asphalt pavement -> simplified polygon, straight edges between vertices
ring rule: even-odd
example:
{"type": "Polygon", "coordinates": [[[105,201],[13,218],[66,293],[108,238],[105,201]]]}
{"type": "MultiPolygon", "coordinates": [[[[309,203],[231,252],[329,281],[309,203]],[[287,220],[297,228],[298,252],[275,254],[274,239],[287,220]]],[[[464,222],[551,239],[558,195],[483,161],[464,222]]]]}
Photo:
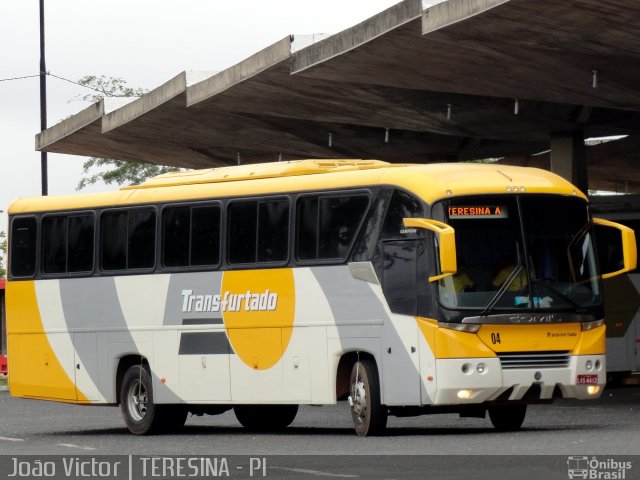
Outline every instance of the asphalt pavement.
{"type": "MultiPolygon", "coordinates": [[[[135,464],[131,476],[119,478],[152,478],[151,470],[142,475],[141,465],[152,468],[151,457],[175,459],[198,456],[227,461],[230,477],[249,478],[249,465],[263,460],[268,478],[464,478],[485,479],[507,478],[566,479],[570,462],[604,460],[609,467],[614,459],[631,459],[636,467],[625,472],[624,479],[640,478],[640,457],[629,457],[640,454],[640,386],[606,388],[600,399],[593,401],[562,400],[550,405],[530,405],[522,430],[511,433],[495,432],[488,419],[460,418],[454,414],[401,418],[390,417],[386,437],[360,438],[354,435],[347,403],[324,407],[302,406],[294,423],[283,432],[258,434],[245,431],[230,412],[217,416],[189,417],[183,432],[177,434],[140,437],[128,434],[117,407],[91,407],[13,398],[6,391],[0,392],[0,476],[11,468],[11,459],[52,455],[55,462],[70,458],[112,458],[135,464]]],[[[169,472],[160,471],[155,477],[182,478],[169,472]]]]}

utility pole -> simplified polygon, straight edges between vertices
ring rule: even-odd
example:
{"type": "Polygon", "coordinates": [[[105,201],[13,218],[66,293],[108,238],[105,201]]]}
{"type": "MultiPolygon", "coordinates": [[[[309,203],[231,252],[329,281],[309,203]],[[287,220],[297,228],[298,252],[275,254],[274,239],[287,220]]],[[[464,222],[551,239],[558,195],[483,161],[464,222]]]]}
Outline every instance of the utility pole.
{"type": "MultiPolygon", "coordinates": [[[[44,0],[39,0],[40,35],[40,95],[41,131],[44,131],[47,127],[46,75],[45,52],[44,7],[44,0]]],[[[41,171],[42,193],[43,196],[48,195],[48,165],[47,152],[41,151],[41,171]]]]}

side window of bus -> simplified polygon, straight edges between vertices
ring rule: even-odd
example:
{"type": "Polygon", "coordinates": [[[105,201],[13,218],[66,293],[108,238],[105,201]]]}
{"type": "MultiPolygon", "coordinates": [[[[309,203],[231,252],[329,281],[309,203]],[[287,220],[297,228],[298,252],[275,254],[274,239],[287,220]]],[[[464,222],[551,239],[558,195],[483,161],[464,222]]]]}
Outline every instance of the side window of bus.
{"type": "Polygon", "coordinates": [[[69,273],[84,272],[89,272],[93,270],[94,250],[95,217],[92,215],[79,215],[70,217],[68,225],[68,258],[67,269],[69,273]]]}
{"type": "Polygon", "coordinates": [[[400,190],[395,190],[388,207],[381,233],[383,260],[383,264],[381,276],[383,291],[392,312],[407,315],[416,315],[418,293],[417,270],[418,259],[424,250],[424,240],[417,240],[417,238],[424,237],[424,231],[417,229],[405,229],[403,222],[403,218],[424,217],[423,207],[419,200],[400,190]]]}
{"type": "Polygon", "coordinates": [[[46,274],[90,272],[93,268],[94,234],[94,215],[74,215],[72,216],[61,216],[45,217],[42,222],[42,271],[46,274]]]}
{"type": "Polygon", "coordinates": [[[124,211],[104,212],[101,218],[101,265],[103,270],[117,270],[150,268],[154,267],[155,249],[155,212],[151,210],[134,210],[130,211],[124,211]]]}
{"type": "Polygon", "coordinates": [[[163,212],[163,266],[168,267],[180,267],[214,265],[218,265],[220,256],[220,228],[221,208],[216,205],[206,205],[204,206],[185,206],[165,208],[163,212]]]}
{"type": "Polygon", "coordinates": [[[381,239],[403,239],[421,236],[420,229],[415,232],[411,229],[405,229],[403,222],[403,218],[420,218],[424,216],[422,204],[419,200],[404,192],[399,190],[395,190],[388,208],[382,230],[381,239]]]}
{"type": "Polygon", "coordinates": [[[127,268],[131,269],[146,268],[153,268],[155,255],[155,237],[156,231],[155,212],[150,210],[134,210],[129,213],[128,237],[127,260],[127,268]]]}
{"type": "Polygon", "coordinates": [[[42,221],[42,267],[43,273],[49,274],[62,273],[66,273],[67,253],[67,235],[68,217],[64,216],[57,216],[53,217],[45,217],[42,221]]]}
{"type": "Polygon", "coordinates": [[[359,228],[366,213],[370,198],[366,195],[350,195],[348,196],[319,196],[303,197],[298,200],[297,229],[297,258],[301,260],[327,260],[331,259],[344,260],[348,255],[359,228]]]}
{"type": "Polygon", "coordinates": [[[11,236],[10,264],[11,274],[16,277],[31,277],[35,275],[36,267],[36,253],[37,223],[35,218],[15,218],[12,223],[11,236]]]}
{"type": "Polygon", "coordinates": [[[231,203],[228,208],[228,261],[232,264],[280,262],[288,260],[289,218],[289,199],[284,199],[272,200],[241,202],[231,203]]]}

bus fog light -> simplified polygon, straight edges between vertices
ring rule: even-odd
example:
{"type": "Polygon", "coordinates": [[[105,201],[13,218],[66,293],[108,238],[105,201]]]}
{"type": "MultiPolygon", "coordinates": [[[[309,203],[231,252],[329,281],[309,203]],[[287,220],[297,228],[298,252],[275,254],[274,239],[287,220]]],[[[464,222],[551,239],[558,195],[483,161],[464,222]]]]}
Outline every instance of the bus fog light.
{"type": "Polygon", "coordinates": [[[483,363],[478,363],[476,367],[476,371],[480,374],[482,374],[486,372],[486,365],[483,363]]]}
{"type": "Polygon", "coordinates": [[[472,373],[472,365],[468,363],[464,363],[461,368],[462,373],[466,375],[472,373]]]}
{"type": "Polygon", "coordinates": [[[596,360],[595,365],[596,370],[600,370],[601,368],[601,364],[600,360],[596,360]]]}
{"type": "Polygon", "coordinates": [[[587,360],[585,364],[585,367],[587,371],[591,371],[593,367],[593,364],[591,360],[587,360]]]}
{"type": "Polygon", "coordinates": [[[457,392],[457,395],[459,399],[469,399],[471,398],[473,394],[473,390],[467,389],[463,390],[461,390],[457,392]]]}
{"type": "Polygon", "coordinates": [[[587,393],[590,395],[595,395],[599,393],[601,388],[599,385],[589,385],[587,388],[587,393]]]}

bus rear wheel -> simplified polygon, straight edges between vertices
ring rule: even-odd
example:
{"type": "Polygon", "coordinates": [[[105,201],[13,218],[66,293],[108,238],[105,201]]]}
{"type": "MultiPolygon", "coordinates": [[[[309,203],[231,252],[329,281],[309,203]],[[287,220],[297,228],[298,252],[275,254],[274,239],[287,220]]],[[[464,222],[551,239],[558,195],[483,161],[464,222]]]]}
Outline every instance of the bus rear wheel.
{"type": "Polygon", "coordinates": [[[521,405],[509,405],[490,407],[488,411],[491,422],[497,431],[515,431],[520,429],[523,423],[526,414],[527,404],[523,404],[521,405]]]}
{"type": "Polygon", "coordinates": [[[120,404],[125,424],[131,433],[138,435],[144,435],[162,432],[172,432],[178,430],[184,426],[188,412],[184,406],[178,405],[155,405],[154,400],[151,376],[146,367],[135,365],[128,369],[124,375],[120,391],[120,404]]]}
{"type": "Polygon", "coordinates": [[[234,412],[236,417],[243,427],[252,431],[265,432],[282,430],[289,426],[294,420],[298,411],[298,405],[239,405],[234,407],[234,412]]]}
{"type": "Polygon", "coordinates": [[[377,368],[375,362],[369,358],[360,360],[354,364],[351,374],[350,385],[350,395],[351,413],[355,431],[358,436],[373,436],[382,434],[385,430],[388,416],[387,408],[380,401],[380,386],[377,368]]]}

